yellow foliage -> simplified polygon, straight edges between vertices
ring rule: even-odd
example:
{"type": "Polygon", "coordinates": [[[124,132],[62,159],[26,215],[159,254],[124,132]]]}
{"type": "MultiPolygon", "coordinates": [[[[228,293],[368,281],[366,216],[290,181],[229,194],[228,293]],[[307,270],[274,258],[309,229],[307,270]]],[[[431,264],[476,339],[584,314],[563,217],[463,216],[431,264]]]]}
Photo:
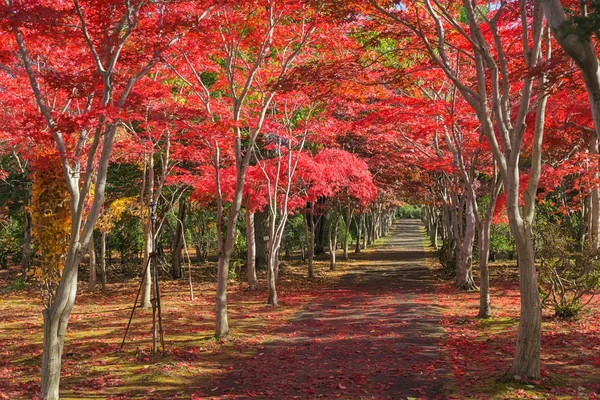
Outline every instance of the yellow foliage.
{"type": "Polygon", "coordinates": [[[32,195],[29,210],[31,216],[32,238],[39,262],[31,268],[29,273],[47,287],[51,287],[59,282],[64,265],[64,260],[69,244],[71,221],[70,197],[60,168],[38,169],[33,175],[32,195]]]}
{"type": "Polygon", "coordinates": [[[98,229],[105,232],[109,231],[114,227],[115,223],[120,221],[123,217],[125,213],[133,213],[138,205],[137,201],[137,197],[133,196],[131,197],[125,197],[114,200],[104,211],[97,223],[98,229]]]}

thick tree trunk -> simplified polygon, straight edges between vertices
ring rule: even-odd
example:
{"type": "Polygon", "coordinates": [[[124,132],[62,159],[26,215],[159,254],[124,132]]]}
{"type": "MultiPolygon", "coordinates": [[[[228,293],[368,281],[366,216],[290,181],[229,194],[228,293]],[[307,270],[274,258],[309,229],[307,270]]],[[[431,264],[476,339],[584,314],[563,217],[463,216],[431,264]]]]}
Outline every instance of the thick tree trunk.
{"type": "Polygon", "coordinates": [[[438,219],[433,208],[430,211],[430,227],[429,234],[431,243],[435,250],[438,250],[438,225],[439,227],[438,219]]]}
{"type": "Polygon", "coordinates": [[[106,249],[107,233],[104,231],[101,232],[100,249],[100,267],[102,276],[101,277],[102,291],[106,293],[107,287],[107,270],[106,249]]]}
{"type": "Polygon", "coordinates": [[[97,279],[96,262],[96,256],[94,242],[92,237],[88,244],[89,269],[88,291],[93,292],[95,289],[97,279]]]}
{"type": "MultiPolygon", "coordinates": [[[[70,244],[68,249],[62,276],[51,305],[43,310],[44,332],[41,377],[40,400],[59,400],[60,373],[64,341],[69,317],[75,301],[77,290],[77,281],[78,267],[84,254],[87,250],[87,245],[75,237],[70,244]]],[[[104,187],[100,183],[97,187],[97,195],[103,197],[104,187]]],[[[91,212],[93,218],[95,213],[91,212]]]]}
{"type": "Polygon", "coordinates": [[[176,225],[175,236],[173,243],[173,249],[171,257],[172,259],[172,277],[174,280],[182,278],[182,250],[184,239],[183,237],[185,229],[185,225],[184,223],[186,215],[187,208],[187,204],[186,200],[182,198],[179,202],[179,207],[176,225]]]}
{"type": "Polygon", "coordinates": [[[227,286],[229,270],[230,258],[227,254],[224,254],[219,257],[218,265],[216,294],[215,315],[216,324],[215,331],[215,337],[218,339],[225,339],[229,337],[229,330],[227,310],[227,286]]]}
{"type": "Polygon", "coordinates": [[[31,217],[28,211],[25,209],[24,216],[24,223],[23,242],[21,264],[21,268],[22,280],[25,281],[27,280],[27,274],[30,268],[31,260],[31,217]]]}
{"type": "Polygon", "coordinates": [[[509,372],[510,376],[516,376],[526,379],[540,379],[541,320],[541,307],[538,289],[532,233],[532,228],[524,222],[515,221],[514,216],[510,222],[517,249],[519,269],[521,305],[516,350],[512,366],[509,372]]]}
{"type": "Polygon", "coordinates": [[[256,253],[255,228],[254,221],[254,213],[246,210],[245,216],[246,222],[247,253],[247,276],[248,284],[250,289],[257,289],[259,285],[256,273],[255,263],[256,253]]]}
{"type": "Polygon", "coordinates": [[[481,318],[487,318],[491,317],[491,306],[489,288],[489,275],[488,262],[490,246],[490,234],[491,218],[487,217],[480,221],[480,226],[478,238],[479,246],[479,253],[480,285],[480,303],[478,317],[481,318]]]}

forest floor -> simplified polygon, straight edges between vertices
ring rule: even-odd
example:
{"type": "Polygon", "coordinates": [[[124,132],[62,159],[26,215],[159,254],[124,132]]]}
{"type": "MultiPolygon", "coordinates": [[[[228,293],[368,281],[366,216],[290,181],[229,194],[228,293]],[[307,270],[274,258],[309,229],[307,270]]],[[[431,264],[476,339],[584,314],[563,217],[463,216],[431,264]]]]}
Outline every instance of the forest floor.
{"type": "MultiPolygon", "coordinates": [[[[61,383],[61,399],[303,399],[326,398],[357,399],[502,399],[528,398],[549,399],[594,399],[600,387],[600,306],[596,301],[579,321],[561,322],[544,313],[542,356],[544,378],[538,382],[507,382],[501,377],[508,367],[514,348],[518,311],[518,281],[505,268],[495,267],[492,282],[493,319],[476,320],[478,293],[456,293],[451,283],[432,278],[439,267],[432,249],[423,247],[422,229],[417,221],[402,220],[393,227],[391,236],[358,254],[351,253],[351,261],[339,261],[336,271],[329,271],[326,257],[317,261],[315,280],[306,280],[306,266],[299,261],[287,262],[279,282],[280,308],[267,307],[265,290],[249,291],[244,283],[230,282],[229,311],[232,338],[226,342],[213,339],[214,264],[194,267],[196,299],[191,300],[186,282],[161,281],[166,352],[157,356],[151,352],[151,312],[137,309],[124,349],[118,352],[138,281],[133,279],[109,285],[108,293],[88,293],[82,283],[67,333],[61,383]]],[[[40,294],[32,283],[22,288],[15,282],[17,268],[0,272],[0,399],[32,399],[38,394],[42,336],[40,294]]]]}

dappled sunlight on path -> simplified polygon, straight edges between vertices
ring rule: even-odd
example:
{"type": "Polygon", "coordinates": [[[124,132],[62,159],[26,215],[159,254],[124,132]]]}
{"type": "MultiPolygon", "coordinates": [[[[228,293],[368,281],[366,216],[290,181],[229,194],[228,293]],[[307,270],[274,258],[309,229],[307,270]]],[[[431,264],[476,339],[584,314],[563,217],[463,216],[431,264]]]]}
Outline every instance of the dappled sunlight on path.
{"type": "Polygon", "coordinates": [[[214,396],[222,398],[356,398],[444,398],[445,360],[437,345],[443,332],[438,323],[439,315],[433,296],[433,281],[425,263],[420,227],[417,220],[401,220],[392,227],[391,237],[374,251],[357,254],[356,267],[343,277],[338,285],[324,290],[320,298],[307,306],[285,325],[273,333],[277,339],[261,347],[255,355],[240,359],[231,372],[215,382],[214,396]]]}

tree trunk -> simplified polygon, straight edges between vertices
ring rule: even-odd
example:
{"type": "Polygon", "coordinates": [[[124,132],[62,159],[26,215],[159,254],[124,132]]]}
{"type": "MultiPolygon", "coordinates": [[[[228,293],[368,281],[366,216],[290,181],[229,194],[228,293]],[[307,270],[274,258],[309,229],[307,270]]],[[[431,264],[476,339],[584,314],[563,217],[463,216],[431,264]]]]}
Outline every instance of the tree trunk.
{"type": "Polygon", "coordinates": [[[356,241],[355,246],[355,253],[360,253],[361,249],[361,238],[363,227],[363,213],[362,210],[360,214],[355,220],[355,222],[357,233],[356,241]]]}
{"type": "Polygon", "coordinates": [[[372,212],[367,212],[365,218],[365,224],[366,230],[365,234],[366,238],[366,245],[369,246],[371,245],[373,241],[373,236],[372,238],[373,232],[373,223],[372,212]]]}
{"type": "Polygon", "coordinates": [[[254,218],[254,213],[246,210],[245,216],[246,222],[247,253],[247,276],[248,284],[250,289],[258,289],[258,282],[255,265],[256,251],[255,231],[254,218]]]}
{"type": "MultiPolygon", "coordinates": [[[[87,250],[87,245],[74,238],[69,246],[60,283],[55,294],[53,303],[43,310],[44,332],[41,377],[40,400],[59,400],[60,372],[65,335],[69,317],[75,301],[77,290],[77,281],[78,267],[84,254],[87,250]]],[[[105,190],[101,185],[98,190],[102,196],[105,190]]]]}
{"type": "Polygon", "coordinates": [[[349,239],[350,229],[352,222],[352,210],[349,208],[347,208],[344,220],[345,229],[344,233],[343,252],[343,257],[345,261],[349,261],[349,239]]]}
{"type": "Polygon", "coordinates": [[[362,244],[361,248],[366,250],[367,246],[367,239],[369,228],[368,230],[367,217],[367,213],[363,211],[362,216],[361,222],[362,230],[362,244]]]}
{"type": "Polygon", "coordinates": [[[537,276],[531,226],[524,222],[516,221],[514,217],[509,219],[517,249],[520,284],[521,307],[515,355],[512,366],[509,372],[510,375],[528,379],[540,379],[541,320],[541,307],[537,282],[537,276]]]}
{"type": "Polygon", "coordinates": [[[432,206],[432,208],[430,212],[431,213],[430,218],[430,229],[429,233],[430,235],[430,240],[435,250],[439,250],[438,243],[438,227],[439,223],[434,210],[432,206]]]}
{"type": "Polygon", "coordinates": [[[106,293],[107,287],[107,272],[106,253],[106,249],[107,233],[104,231],[101,232],[100,251],[100,267],[102,276],[101,277],[102,291],[106,293]]]}
{"type": "Polygon", "coordinates": [[[277,252],[273,253],[269,251],[268,269],[267,273],[268,289],[268,305],[274,307],[278,306],[278,301],[276,287],[277,272],[278,266],[278,261],[277,252]]]}
{"type": "Polygon", "coordinates": [[[487,318],[491,317],[491,306],[489,288],[489,275],[488,262],[490,246],[490,234],[491,218],[486,216],[480,223],[479,236],[478,234],[479,249],[479,253],[480,285],[480,303],[478,317],[481,318],[487,318]]]}
{"type": "Polygon", "coordinates": [[[216,339],[226,339],[229,335],[229,329],[227,311],[227,287],[230,257],[226,254],[224,254],[219,257],[216,294],[215,315],[216,322],[215,335],[216,339]]]}
{"type": "Polygon", "coordinates": [[[314,205],[312,202],[308,213],[305,217],[305,232],[307,249],[308,263],[308,278],[310,279],[314,278],[314,274],[313,265],[315,250],[315,232],[316,226],[313,213],[314,211],[314,205]]]}
{"type": "Polygon", "coordinates": [[[338,234],[339,221],[340,215],[336,212],[332,217],[329,227],[329,234],[328,232],[329,239],[328,243],[330,260],[330,270],[334,270],[336,265],[336,250],[337,246],[338,234]]]}
{"type": "Polygon", "coordinates": [[[97,279],[96,268],[96,256],[94,242],[92,237],[88,244],[89,269],[88,291],[93,292],[95,289],[97,279]]]}
{"type": "Polygon", "coordinates": [[[173,249],[171,257],[172,259],[172,279],[176,280],[182,278],[182,249],[184,240],[183,236],[185,233],[185,225],[184,223],[186,214],[187,204],[186,200],[182,198],[179,202],[179,207],[176,225],[175,236],[173,243],[173,249]]]}
{"type": "Polygon", "coordinates": [[[22,251],[21,266],[22,280],[25,281],[27,280],[27,274],[30,268],[31,260],[31,217],[28,211],[25,209],[24,216],[24,221],[23,244],[22,251]]]}
{"type": "Polygon", "coordinates": [[[144,283],[141,296],[140,307],[147,309],[151,308],[151,295],[152,286],[151,263],[148,259],[151,257],[152,247],[152,233],[150,227],[150,218],[148,215],[148,222],[144,230],[144,244],[142,265],[143,267],[143,274],[145,274],[144,283]]]}
{"type": "Polygon", "coordinates": [[[254,221],[255,243],[256,250],[255,251],[255,268],[259,270],[263,270],[268,268],[268,256],[269,252],[268,247],[268,240],[264,239],[270,235],[270,217],[268,211],[254,212],[254,221]]]}
{"type": "MultiPolygon", "coordinates": [[[[151,216],[150,212],[147,212],[143,227],[144,243],[143,258],[142,262],[143,274],[145,274],[144,283],[140,304],[140,308],[151,308],[151,295],[152,285],[151,264],[150,259],[153,248],[152,225],[151,216]]],[[[148,207],[153,202],[154,182],[154,158],[152,153],[149,154],[146,166],[146,185],[142,185],[141,200],[141,208],[140,212],[143,220],[144,211],[144,207],[148,207]],[[148,202],[145,201],[147,192],[147,196],[148,202]]]]}
{"type": "Polygon", "coordinates": [[[465,217],[466,221],[464,235],[457,259],[457,267],[456,286],[458,290],[476,290],[477,288],[473,280],[472,267],[472,257],[475,232],[475,217],[472,202],[467,200],[465,207],[465,217]]]}

